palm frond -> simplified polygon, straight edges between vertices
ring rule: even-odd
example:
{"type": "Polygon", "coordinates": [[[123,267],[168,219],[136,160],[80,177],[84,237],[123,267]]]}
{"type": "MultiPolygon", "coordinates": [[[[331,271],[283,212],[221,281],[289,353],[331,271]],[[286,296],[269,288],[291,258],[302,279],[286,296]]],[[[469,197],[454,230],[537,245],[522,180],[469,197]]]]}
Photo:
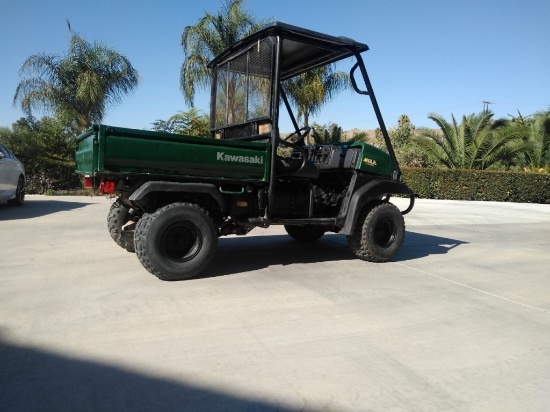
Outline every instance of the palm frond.
{"type": "Polygon", "coordinates": [[[458,128],[454,116],[452,116],[452,124],[448,122],[439,114],[431,113],[428,117],[436,123],[441,130],[441,134],[439,134],[427,129],[420,129],[419,139],[425,138],[430,139],[439,146],[438,155],[431,149],[430,154],[435,155],[437,160],[450,168],[460,168],[462,163],[461,156],[462,152],[457,140],[458,128]]]}
{"type": "Polygon", "coordinates": [[[20,69],[20,75],[28,75],[19,84],[14,95],[14,104],[19,103],[24,111],[28,112],[37,109],[55,113],[60,116],[75,118],[83,130],[93,121],[100,122],[104,116],[107,107],[121,102],[123,96],[134,90],[139,82],[139,74],[132,66],[126,57],[100,43],[89,44],[82,36],[72,31],[69,24],[69,48],[65,56],[59,57],[54,55],[40,54],[29,56],[20,69]]]}
{"type": "Polygon", "coordinates": [[[421,128],[418,135],[413,140],[414,146],[424,153],[435,163],[446,167],[450,169],[455,168],[455,166],[443,142],[442,137],[432,130],[421,128]]]}
{"type": "Polygon", "coordinates": [[[184,54],[184,59],[180,71],[180,87],[186,103],[193,106],[195,91],[210,86],[211,74],[206,67],[209,61],[240,39],[258,30],[262,25],[256,22],[252,15],[242,7],[244,0],[226,0],[222,5],[221,10],[215,14],[207,13],[194,25],[185,27],[182,33],[180,44],[184,54]]]}
{"type": "Polygon", "coordinates": [[[319,111],[323,105],[335,97],[335,95],[344,89],[350,87],[349,77],[347,73],[334,71],[334,65],[323,66],[294,77],[285,81],[284,88],[288,97],[291,102],[297,109],[298,115],[298,119],[304,118],[307,124],[308,115],[313,115],[319,111]]]}

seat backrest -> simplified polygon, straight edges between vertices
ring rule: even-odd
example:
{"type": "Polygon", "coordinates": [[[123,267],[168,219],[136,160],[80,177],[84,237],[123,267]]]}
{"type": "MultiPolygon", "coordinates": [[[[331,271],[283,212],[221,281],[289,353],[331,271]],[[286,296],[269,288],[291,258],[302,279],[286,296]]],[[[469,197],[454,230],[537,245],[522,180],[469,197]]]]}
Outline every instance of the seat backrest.
{"type": "Polygon", "coordinates": [[[258,121],[249,123],[230,126],[219,129],[215,131],[215,138],[218,139],[238,140],[259,141],[264,140],[269,138],[271,133],[272,127],[271,123],[268,121],[258,121]]]}

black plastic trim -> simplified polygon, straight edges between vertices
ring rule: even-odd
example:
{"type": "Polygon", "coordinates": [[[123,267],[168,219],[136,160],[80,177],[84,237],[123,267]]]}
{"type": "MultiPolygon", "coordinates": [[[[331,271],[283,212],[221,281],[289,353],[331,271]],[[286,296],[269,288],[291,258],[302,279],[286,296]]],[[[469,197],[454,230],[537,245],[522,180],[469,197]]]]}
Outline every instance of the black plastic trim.
{"type": "Polygon", "coordinates": [[[209,194],[219,205],[221,209],[225,212],[226,208],[225,202],[218,189],[215,185],[207,183],[185,183],[161,181],[150,181],[145,183],[129,196],[130,201],[139,203],[143,201],[148,194],[155,192],[176,192],[199,193],[209,194]]]}
{"type": "Polygon", "coordinates": [[[351,234],[356,223],[359,215],[365,205],[388,194],[400,194],[413,196],[411,189],[404,183],[393,180],[379,179],[374,179],[362,186],[352,194],[346,210],[341,210],[337,222],[338,226],[341,226],[340,234],[349,235],[351,234]]]}

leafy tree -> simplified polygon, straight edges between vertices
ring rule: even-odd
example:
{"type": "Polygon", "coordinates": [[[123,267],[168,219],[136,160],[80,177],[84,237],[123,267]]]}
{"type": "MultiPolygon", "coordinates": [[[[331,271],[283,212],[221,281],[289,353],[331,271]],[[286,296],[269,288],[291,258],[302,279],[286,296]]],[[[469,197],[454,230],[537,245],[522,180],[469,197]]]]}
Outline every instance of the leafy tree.
{"type": "Polygon", "coordinates": [[[14,97],[14,104],[19,103],[23,111],[30,115],[33,109],[40,109],[54,114],[60,119],[75,119],[80,131],[87,129],[92,122],[100,123],[109,107],[121,102],[123,96],[135,89],[139,82],[139,75],[126,57],[100,43],[91,44],[78,34],[73,32],[69,24],[69,51],[63,56],[48,54],[35,54],[27,57],[20,70],[20,75],[25,76],[18,85],[14,97]]]}
{"type": "Polygon", "coordinates": [[[312,126],[312,130],[311,134],[317,145],[318,144],[327,144],[338,143],[343,141],[343,135],[341,127],[334,123],[330,123],[326,125],[319,125],[315,123],[312,126]]]}
{"type": "Polygon", "coordinates": [[[27,193],[36,193],[41,194],[48,190],[67,190],[81,187],[80,179],[74,172],[75,168],[74,155],[75,151],[74,132],[57,119],[45,117],[39,121],[31,117],[20,119],[12,125],[12,129],[6,128],[0,128],[0,136],[2,140],[16,155],[25,165],[27,180],[27,193]]]}
{"type": "Polygon", "coordinates": [[[185,27],[182,34],[181,43],[185,58],[181,68],[180,77],[180,85],[186,103],[193,106],[195,93],[198,88],[205,88],[210,85],[211,75],[206,65],[215,57],[235,42],[260,29],[264,23],[258,23],[251,14],[242,8],[243,0],[227,0],[222,4],[222,9],[215,14],[207,13],[195,25],[185,27]]]}
{"type": "Polygon", "coordinates": [[[357,130],[353,132],[351,140],[368,143],[371,141],[371,137],[367,131],[359,131],[357,130]]]}
{"type": "Polygon", "coordinates": [[[414,138],[417,132],[416,128],[412,123],[407,115],[403,114],[399,116],[397,126],[390,128],[388,132],[396,153],[396,156],[400,165],[408,167],[429,167],[433,165],[426,154],[418,150],[414,143],[414,138]]]}
{"type": "MultiPolygon", "coordinates": [[[[417,134],[417,129],[412,123],[410,119],[407,115],[403,114],[399,116],[396,125],[388,129],[388,133],[398,160],[400,166],[413,167],[427,167],[431,165],[428,156],[423,152],[418,150],[414,142],[415,135],[417,134]]],[[[386,150],[386,145],[380,128],[376,128],[374,135],[374,145],[379,148],[386,150]]]]}
{"type": "Polygon", "coordinates": [[[335,97],[335,95],[344,89],[349,88],[350,84],[348,74],[342,71],[334,71],[335,65],[327,65],[310,71],[290,79],[284,82],[284,89],[291,103],[295,105],[297,109],[298,120],[302,118],[305,126],[309,126],[309,120],[310,116],[316,114],[322,106],[335,97]]]}
{"type": "Polygon", "coordinates": [[[489,111],[484,111],[479,114],[473,114],[463,117],[460,125],[452,115],[452,122],[446,121],[443,117],[437,114],[427,116],[437,124],[440,130],[421,129],[414,142],[435,164],[444,166],[450,169],[486,169],[497,165],[502,162],[508,162],[525,150],[528,145],[522,138],[523,134],[519,129],[503,119],[492,121],[493,113],[489,111]]]}
{"type": "Polygon", "coordinates": [[[374,131],[374,146],[380,148],[384,147],[385,148],[386,146],[382,132],[382,131],[378,126],[374,131]]]}
{"type": "Polygon", "coordinates": [[[203,137],[210,137],[210,132],[209,117],[203,114],[195,108],[192,108],[185,112],[181,111],[173,115],[167,120],[158,120],[153,123],[153,130],[192,136],[203,137]]]}
{"type": "Polygon", "coordinates": [[[407,115],[403,114],[398,118],[398,123],[396,128],[390,130],[390,137],[394,146],[398,149],[403,147],[409,144],[416,130],[415,126],[412,123],[407,115]]]}
{"type": "MultiPolygon", "coordinates": [[[[416,131],[416,127],[412,123],[407,115],[403,114],[399,116],[397,125],[388,129],[388,133],[393,146],[395,150],[402,148],[410,144],[416,131]]],[[[387,147],[381,131],[378,127],[375,131],[375,138],[376,146],[382,148],[387,147]]]]}

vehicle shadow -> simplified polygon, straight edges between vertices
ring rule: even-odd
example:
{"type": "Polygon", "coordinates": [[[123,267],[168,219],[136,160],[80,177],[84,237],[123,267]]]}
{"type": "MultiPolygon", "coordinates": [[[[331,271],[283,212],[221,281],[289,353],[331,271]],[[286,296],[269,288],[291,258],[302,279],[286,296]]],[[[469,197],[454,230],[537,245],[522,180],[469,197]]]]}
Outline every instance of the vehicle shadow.
{"type": "Polygon", "coordinates": [[[316,242],[307,243],[299,242],[286,235],[268,235],[266,236],[251,236],[224,238],[220,238],[217,251],[212,262],[198,278],[203,278],[227,275],[263,269],[275,265],[287,265],[320,262],[338,261],[355,259],[354,255],[348,250],[345,237],[343,237],[344,245],[330,240],[339,235],[326,235],[316,242]]]}
{"type": "Polygon", "coordinates": [[[0,400],[3,411],[103,411],[107,412],[142,411],[236,411],[246,411],[289,412],[297,410],[272,402],[249,398],[227,392],[222,392],[181,380],[176,381],[129,370],[103,363],[63,356],[40,349],[21,346],[0,339],[0,400]]]}
{"type": "Polygon", "coordinates": [[[406,235],[405,240],[399,253],[392,260],[397,262],[411,260],[419,259],[427,256],[445,254],[451,250],[461,245],[470,243],[465,241],[420,233],[406,231],[406,235]]]}
{"type": "Polygon", "coordinates": [[[73,210],[87,206],[92,203],[55,200],[33,200],[28,201],[26,200],[23,206],[16,207],[5,204],[0,204],[0,221],[17,220],[33,218],[39,217],[63,211],[73,210]]]}
{"type": "MultiPolygon", "coordinates": [[[[233,237],[220,239],[217,251],[213,261],[209,266],[198,278],[204,278],[221,276],[263,269],[273,265],[286,265],[310,263],[353,260],[357,259],[348,248],[347,240],[344,235],[332,234],[327,234],[318,241],[310,243],[302,243],[295,240],[286,235],[233,237]]],[[[462,244],[468,243],[459,240],[408,231],[401,250],[391,261],[397,262],[418,259],[432,255],[445,254],[450,250],[462,244]]]]}

